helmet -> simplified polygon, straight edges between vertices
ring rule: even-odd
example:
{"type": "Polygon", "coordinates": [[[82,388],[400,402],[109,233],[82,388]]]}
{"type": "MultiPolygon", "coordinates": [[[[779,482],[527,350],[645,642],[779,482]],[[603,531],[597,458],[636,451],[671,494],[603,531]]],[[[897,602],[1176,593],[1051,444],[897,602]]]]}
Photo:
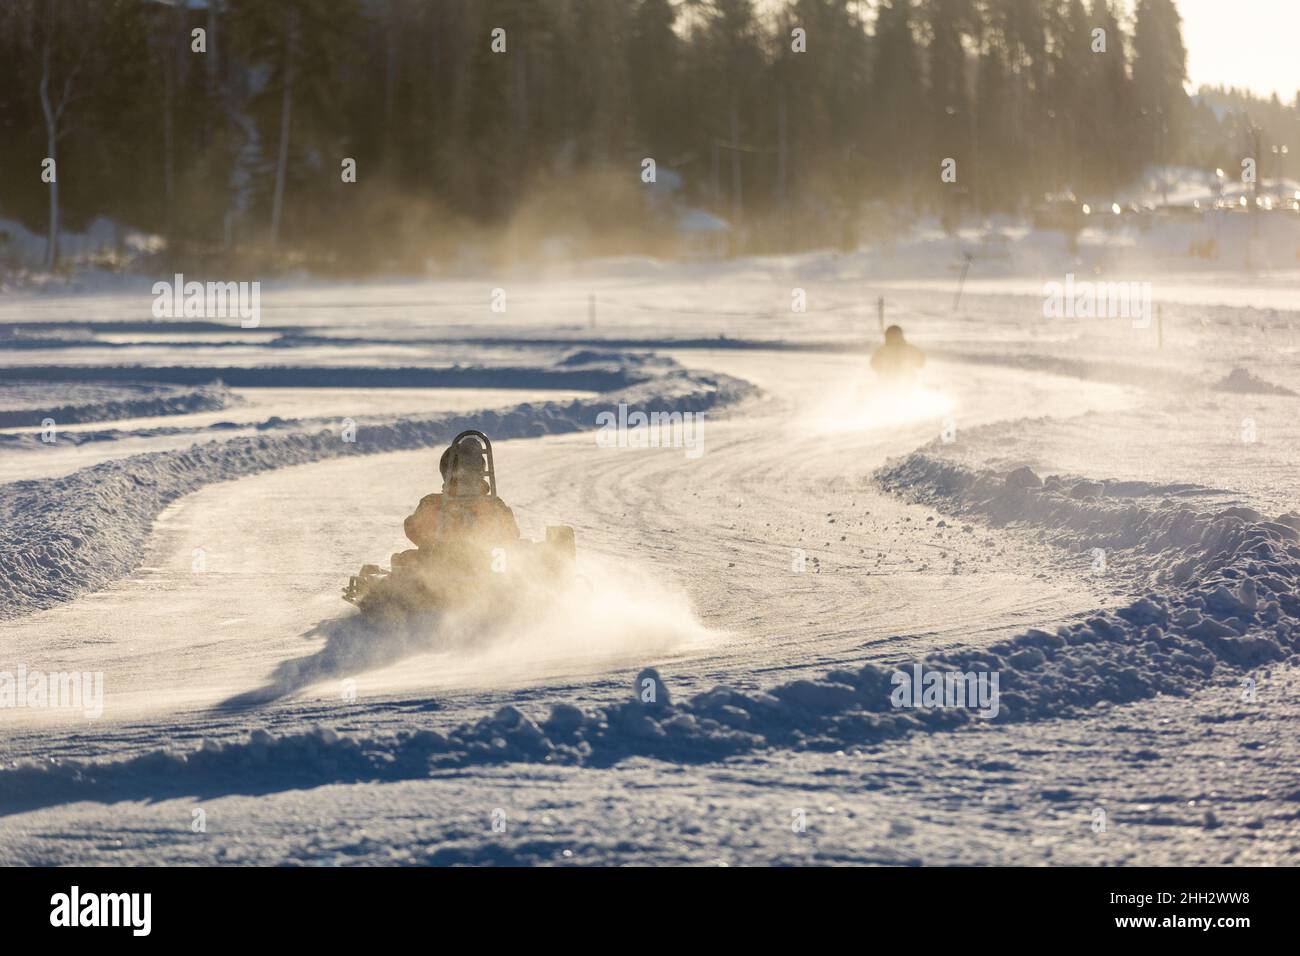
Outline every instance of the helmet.
{"type": "Polygon", "coordinates": [[[890,325],[885,331],[885,342],[888,344],[901,344],[904,340],[903,330],[897,325],[890,325]]]}
{"type": "Polygon", "coordinates": [[[453,467],[457,477],[479,478],[487,474],[487,464],[483,447],[477,439],[471,437],[460,440],[459,444],[447,447],[440,459],[440,473],[445,481],[453,467]]]}

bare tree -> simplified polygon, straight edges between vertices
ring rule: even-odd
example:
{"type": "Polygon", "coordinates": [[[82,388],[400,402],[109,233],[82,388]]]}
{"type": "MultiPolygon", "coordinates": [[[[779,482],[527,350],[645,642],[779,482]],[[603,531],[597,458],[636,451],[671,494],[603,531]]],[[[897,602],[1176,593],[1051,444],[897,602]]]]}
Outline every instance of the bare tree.
{"type": "Polygon", "coordinates": [[[66,135],[67,130],[62,121],[66,108],[72,97],[73,84],[80,68],[80,60],[70,69],[63,82],[61,92],[56,101],[50,97],[52,28],[45,36],[42,48],[41,73],[39,92],[46,130],[47,146],[47,158],[53,162],[49,194],[49,228],[45,266],[51,270],[56,265],[58,257],[58,238],[60,226],[59,190],[57,167],[57,143],[66,135]]]}

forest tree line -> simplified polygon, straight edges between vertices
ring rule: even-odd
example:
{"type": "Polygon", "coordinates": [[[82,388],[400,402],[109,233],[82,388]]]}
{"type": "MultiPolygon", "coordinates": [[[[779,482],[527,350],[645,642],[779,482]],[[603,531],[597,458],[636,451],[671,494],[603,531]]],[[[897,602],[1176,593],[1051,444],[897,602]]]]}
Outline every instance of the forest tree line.
{"type": "Polygon", "coordinates": [[[1023,213],[1049,193],[1112,196],[1154,163],[1235,169],[1251,143],[1298,143],[1299,102],[1264,101],[1233,91],[1189,98],[1179,13],[1168,0],[767,0],[8,0],[0,6],[0,213],[36,231],[80,227],[98,217],[164,236],[173,260],[248,253],[331,264],[343,270],[420,269],[431,259],[452,259],[469,237],[505,234],[522,249],[557,231],[597,237],[605,250],[636,247],[655,211],[641,189],[643,158],[682,183],[672,202],[707,209],[748,233],[754,249],[826,244],[828,231],[872,208],[962,217],[993,212],[1023,213]],[[956,160],[957,183],[940,182],[941,161],[956,160]],[[41,179],[44,160],[55,159],[56,183],[41,179]],[[343,160],[355,161],[356,182],[344,182],[343,160]]]}

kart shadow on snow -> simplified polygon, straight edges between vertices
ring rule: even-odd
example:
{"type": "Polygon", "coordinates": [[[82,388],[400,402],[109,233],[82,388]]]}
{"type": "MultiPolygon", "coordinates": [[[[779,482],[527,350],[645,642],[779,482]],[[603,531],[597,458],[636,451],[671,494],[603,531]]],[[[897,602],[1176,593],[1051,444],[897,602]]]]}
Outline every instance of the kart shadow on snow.
{"type": "Polygon", "coordinates": [[[326,681],[343,680],[359,673],[395,664],[412,655],[436,649],[438,626],[436,615],[398,625],[369,619],[359,613],[318,623],[304,634],[305,639],[324,637],[326,644],[314,653],[277,664],[265,685],[229,698],[215,705],[214,710],[239,710],[269,704],[326,681]]]}

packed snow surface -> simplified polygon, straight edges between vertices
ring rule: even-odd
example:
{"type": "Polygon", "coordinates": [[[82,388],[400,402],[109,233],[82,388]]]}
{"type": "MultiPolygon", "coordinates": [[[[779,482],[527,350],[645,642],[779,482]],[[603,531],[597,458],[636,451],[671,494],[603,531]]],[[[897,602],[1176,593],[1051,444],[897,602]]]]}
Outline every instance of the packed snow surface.
{"type": "MultiPolygon", "coordinates": [[[[1280,279],[1262,308],[1249,296],[1220,305],[1171,289],[1161,338],[1124,320],[1045,320],[1032,287],[976,274],[955,311],[950,284],[872,284],[854,256],[739,262],[707,271],[634,262],[513,288],[510,314],[485,320],[486,293],[472,282],[280,291],[267,294],[267,328],[255,333],[139,324],[137,295],[33,298],[13,322],[60,321],[8,350],[26,415],[75,387],[80,405],[121,402],[121,389],[222,390],[257,407],[226,431],[178,407],[174,424],[120,407],[119,429],[92,427],[102,464],[0,486],[0,671],[101,672],[103,711],[0,707],[0,862],[415,863],[1295,863],[1300,556],[1295,400],[1295,323],[1280,279]],[[580,576],[550,602],[378,627],[336,597],[348,574],[403,547],[401,519],[434,486],[436,449],[461,427],[482,427],[498,441],[499,488],[528,536],[561,522],[577,529],[580,576]],[[359,385],[399,390],[528,388],[526,399],[386,414],[383,400],[354,417],[356,442],[342,441],[336,410],[257,391],[359,385]],[[599,442],[597,414],[621,408],[703,413],[702,451],[599,442]],[[883,390],[866,371],[878,300],[932,358],[914,389],[883,390]],[[997,674],[997,710],[895,701],[898,673],[997,674]],[[791,286],[809,290],[809,313],[789,315],[791,286]]],[[[41,454],[21,428],[0,458],[41,454]]]]}

